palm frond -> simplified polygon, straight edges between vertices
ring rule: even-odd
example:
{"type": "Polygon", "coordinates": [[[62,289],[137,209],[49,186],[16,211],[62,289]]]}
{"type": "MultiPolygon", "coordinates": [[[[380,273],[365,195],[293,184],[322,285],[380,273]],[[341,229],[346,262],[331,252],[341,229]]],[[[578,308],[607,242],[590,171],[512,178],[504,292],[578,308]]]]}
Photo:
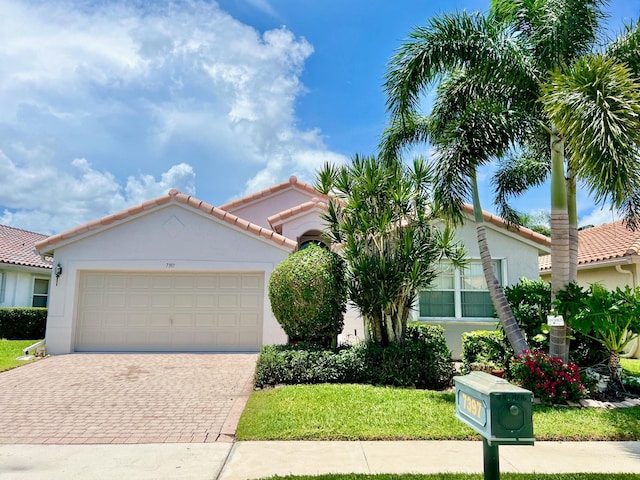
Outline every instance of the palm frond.
{"type": "Polygon", "coordinates": [[[498,214],[509,223],[518,224],[522,223],[518,212],[509,205],[509,200],[522,194],[531,188],[542,184],[549,178],[551,167],[549,152],[541,152],[537,149],[532,148],[523,151],[506,158],[501,161],[498,168],[491,181],[495,193],[494,202],[498,208],[498,214]]]}
{"type": "Polygon", "coordinates": [[[542,102],[550,119],[564,137],[571,154],[571,167],[578,179],[585,182],[597,203],[611,201],[616,208],[621,206],[630,193],[640,190],[640,84],[627,65],[601,55],[582,56],[564,71],[557,70],[552,74],[550,82],[542,86],[543,93],[542,102]]]}
{"type": "Polygon", "coordinates": [[[631,70],[636,76],[640,76],[640,19],[635,24],[631,23],[625,26],[622,32],[614,42],[607,47],[605,54],[610,57],[627,64],[631,70]]]}

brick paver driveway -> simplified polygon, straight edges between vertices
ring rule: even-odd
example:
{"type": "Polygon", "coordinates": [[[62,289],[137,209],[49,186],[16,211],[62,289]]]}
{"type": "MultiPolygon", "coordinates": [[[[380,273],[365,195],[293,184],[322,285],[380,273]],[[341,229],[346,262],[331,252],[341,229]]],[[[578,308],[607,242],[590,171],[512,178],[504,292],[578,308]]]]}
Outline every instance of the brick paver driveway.
{"type": "Polygon", "coordinates": [[[61,444],[155,443],[231,441],[240,414],[250,393],[257,355],[249,354],[72,354],[52,357],[0,374],[0,443],[61,444]]]}

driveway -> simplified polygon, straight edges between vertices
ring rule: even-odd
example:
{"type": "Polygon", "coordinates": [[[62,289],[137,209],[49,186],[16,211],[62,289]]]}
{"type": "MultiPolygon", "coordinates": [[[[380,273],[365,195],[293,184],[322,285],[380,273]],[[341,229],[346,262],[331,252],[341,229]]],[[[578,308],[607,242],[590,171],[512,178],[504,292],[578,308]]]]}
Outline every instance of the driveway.
{"type": "Polygon", "coordinates": [[[51,357],[0,374],[0,444],[114,444],[137,443],[207,443],[219,441],[232,441],[238,419],[250,394],[257,355],[253,354],[71,354],[51,357]]]}

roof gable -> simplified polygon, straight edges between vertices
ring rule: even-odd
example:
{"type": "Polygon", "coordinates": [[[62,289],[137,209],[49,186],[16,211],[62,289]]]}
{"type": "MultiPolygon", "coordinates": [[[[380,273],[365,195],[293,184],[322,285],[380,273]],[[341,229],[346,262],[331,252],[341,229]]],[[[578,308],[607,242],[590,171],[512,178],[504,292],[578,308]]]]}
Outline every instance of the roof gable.
{"type": "Polygon", "coordinates": [[[0,263],[24,266],[51,269],[51,263],[44,260],[36,251],[35,244],[47,238],[46,235],[28,231],[4,225],[0,225],[0,263]]]}
{"type": "Polygon", "coordinates": [[[322,200],[317,197],[313,197],[310,201],[277,213],[267,218],[270,225],[274,228],[279,225],[298,216],[312,211],[323,212],[328,212],[328,205],[326,201],[322,200]]]}
{"type": "Polygon", "coordinates": [[[39,251],[52,252],[56,246],[90,232],[97,231],[124,221],[142,213],[152,211],[172,202],[183,204],[227,223],[237,228],[291,250],[295,250],[297,243],[273,231],[242,219],[235,215],[206,203],[192,196],[184,194],[173,188],[166,195],[147,201],[143,203],[65,231],[39,241],[35,246],[39,251]]]}
{"type": "Polygon", "coordinates": [[[313,198],[313,197],[322,198],[326,201],[328,201],[328,197],[320,193],[312,186],[306,183],[299,181],[296,176],[291,176],[288,181],[232,201],[220,206],[219,208],[226,211],[233,212],[255,202],[261,201],[269,197],[271,197],[288,189],[294,189],[306,194],[313,198]]]}
{"type": "MultiPolygon", "coordinates": [[[[627,256],[638,255],[640,251],[640,231],[631,231],[626,228],[623,221],[621,220],[615,222],[601,225],[582,230],[578,232],[579,243],[578,244],[578,266],[582,266],[594,264],[605,261],[620,259],[627,256]]],[[[543,257],[540,257],[539,264],[540,271],[551,271],[551,255],[547,255],[543,257]]]]}

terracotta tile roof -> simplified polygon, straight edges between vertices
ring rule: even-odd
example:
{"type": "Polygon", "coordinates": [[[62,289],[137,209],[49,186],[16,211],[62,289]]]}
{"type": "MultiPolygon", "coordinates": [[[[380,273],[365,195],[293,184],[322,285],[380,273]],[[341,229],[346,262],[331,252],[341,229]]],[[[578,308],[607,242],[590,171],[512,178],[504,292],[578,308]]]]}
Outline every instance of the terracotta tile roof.
{"type": "Polygon", "coordinates": [[[170,202],[176,202],[184,204],[213,216],[230,224],[292,250],[298,246],[295,242],[273,231],[254,224],[242,219],[235,215],[206,203],[192,196],[184,194],[172,188],[168,194],[129,208],[65,231],[47,238],[39,242],[34,246],[41,251],[51,251],[51,247],[61,242],[114,223],[145,211],[154,209],[170,202]]]}
{"type": "MultiPolygon", "coordinates": [[[[579,231],[578,262],[578,267],[604,261],[611,260],[633,255],[638,255],[640,251],[640,231],[636,232],[631,231],[625,228],[622,220],[615,222],[601,225],[579,231]]],[[[539,258],[539,266],[540,272],[551,271],[551,255],[546,255],[539,258]]]]}
{"type": "Polygon", "coordinates": [[[272,194],[286,189],[292,187],[311,194],[317,197],[322,198],[328,201],[328,197],[323,195],[312,186],[306,183],[298,181],[297,177],[291,176],[287,182],[284,182],[247,196],[232,201],[220,206],[220,209],[228,211],[232,211],[249,203],[272,194]]]}
{"type": "MultiPolygon", "coordinates": [[[[551,244],[550,238],[537,232],[525,227],[520,227],[516,229],[515,227],[510,227],[508,223],[503,219],[484,210],[483,211],[483,215],[484,221],[505,229],[511,229],[512,232],[524,238],[534,242],[542,246],[549,248],[551,244]]],[[[463,210],[472,216],[474,215],[473,206],[469,204],[463,204],[463,210]]]]}
{"type": "Polygon", "coordinates": [[[299,214],[316,209],[320,209],[324,211],[328,211],[328,205],[326,200],[314,197],[308,202],[306,202],[268,217],[268,222],[272,227],[283,222],[285,220],[299,214]]]}
{"type": "Polygon", "coordinates": [[[35,244],[47,238],[46,235],[41,234],[19,229],[4,225],[0,225],[0,263],[50,269],[51,262],[44,261],[36,251],[35,244]]]}

